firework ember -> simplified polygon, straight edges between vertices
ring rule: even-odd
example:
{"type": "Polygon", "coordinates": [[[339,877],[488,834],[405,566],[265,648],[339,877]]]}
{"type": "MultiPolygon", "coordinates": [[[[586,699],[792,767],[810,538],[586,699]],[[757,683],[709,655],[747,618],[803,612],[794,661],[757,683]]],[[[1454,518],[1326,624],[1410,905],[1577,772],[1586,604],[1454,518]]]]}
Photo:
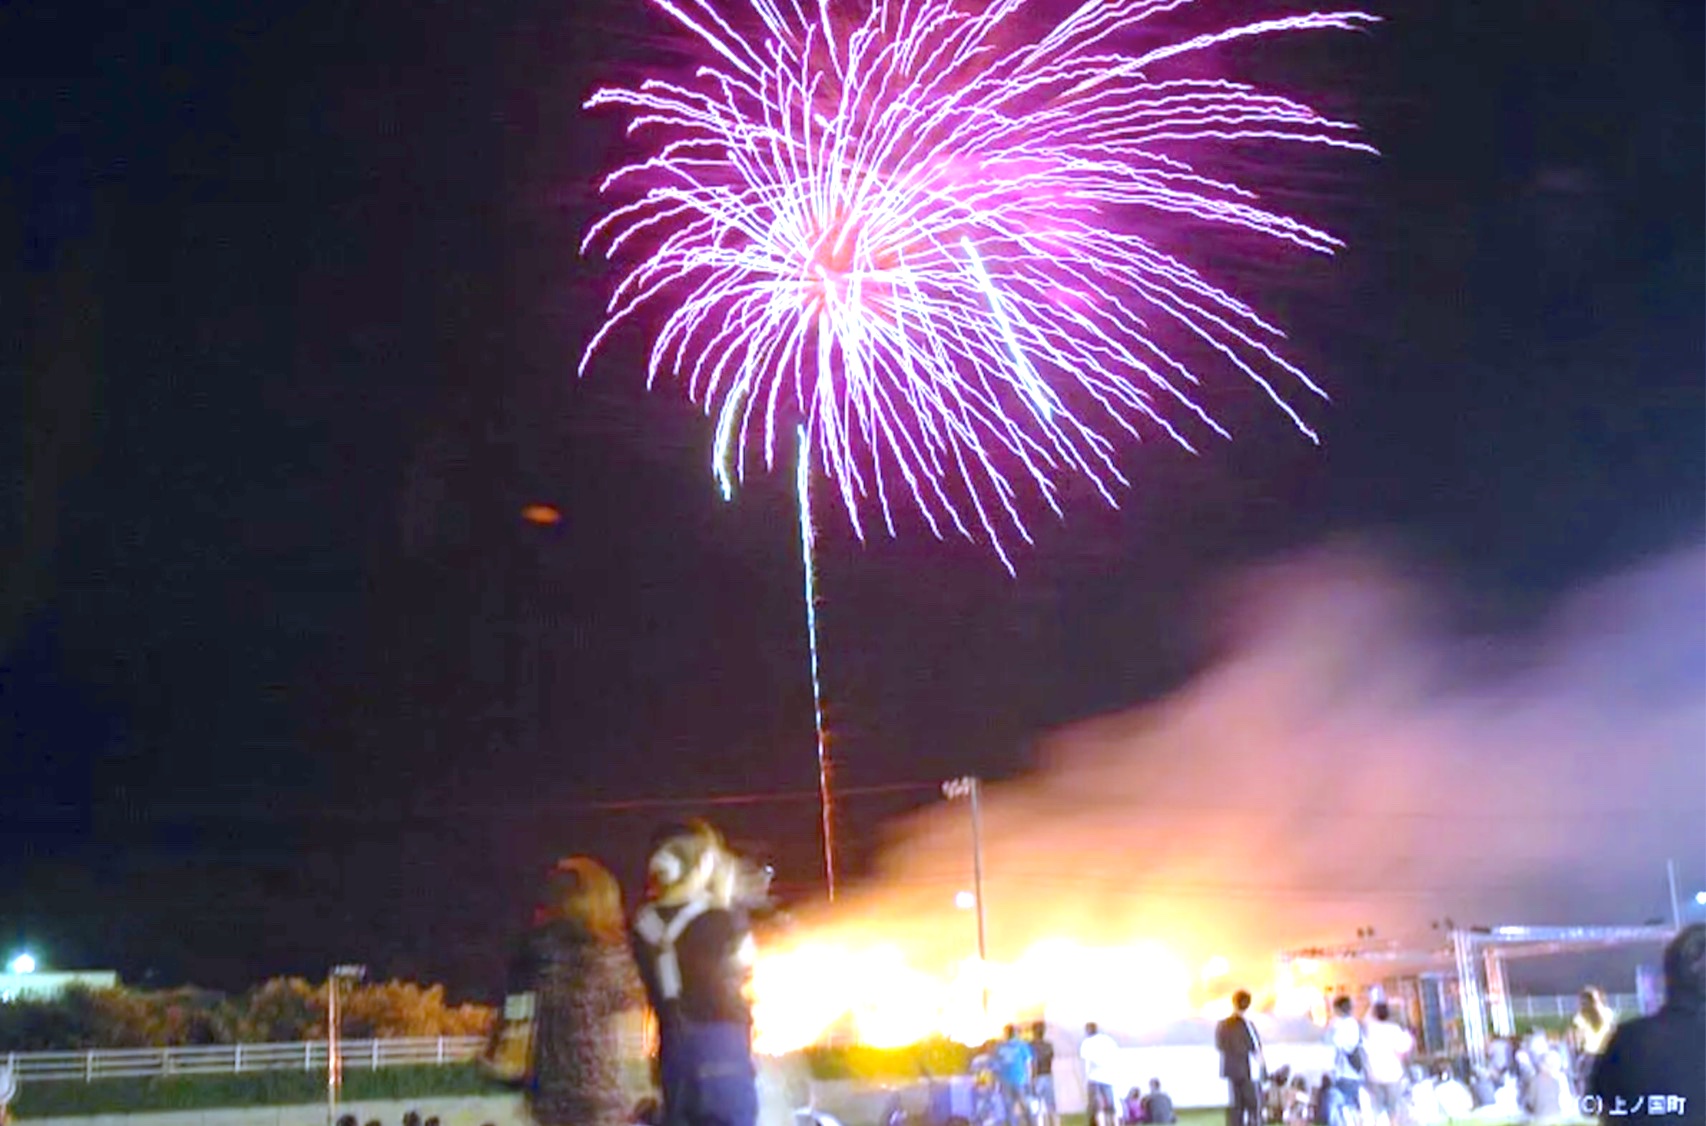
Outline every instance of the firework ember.
{"type": "Polygon", "coordinates": [[[1081,475],[1112,505],[1123,483],[1114,437],[1157,430],[1190,449],[1192,430],[1226,434],[1193,395],[1203,367],[1220,367],[1252,380],[1312,436],[1287,396],[1320,389],[1276,350],[1279,329],[1167,247],[1188,223],[1329,253],[1340,244],[1326,232],[1264,206],[1250,189],[1203,170],[1200,155],[1231,143],[1324,146],[1371,151],[1350,125],[1247,83],[1181,73],[1181,63],[1227,42],[1292,32],[1358,28],[1374,18],[1355,12],[1292,14],[1157,42],[1152,20],[1191,7],[1191,0],[1093,0],[1047,24],[1026,0],[876,0],[861,15],[826,0],[756,0],[727,13],[705,0],[654,0],[707,51],[692,78],[598,91],[587,105],[620,108],[650,144],[646,157],[614,172],[603,188],[630,196],[589,230],[586,246],[641,255],[615,289],[605,322],[582,358],[582,371],[612,331],[651,304],[660,308],[647,374],[675,373],[717,418],[713,471],[727,493],[759,451],[767,468],[800,424],[816,463],[833,481],[860,536],[873,506],[892,535],[896,503],[905,495],[938,537],[950,530],[991,544],[1011,570],[1003,539],[1026,534],[1023,491],[1058,511],[1063,478],[1081,475]]]}

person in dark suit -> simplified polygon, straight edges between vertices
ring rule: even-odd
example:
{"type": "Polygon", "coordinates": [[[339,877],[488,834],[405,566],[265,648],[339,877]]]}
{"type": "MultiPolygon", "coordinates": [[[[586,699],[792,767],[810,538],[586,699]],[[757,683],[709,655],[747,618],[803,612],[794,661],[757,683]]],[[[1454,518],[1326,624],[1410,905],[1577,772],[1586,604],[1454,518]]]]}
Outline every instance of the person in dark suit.
{"type": "Polygon", "coordinates": [[[1261,1098],[1258,1083],[1265,1080],[1267,1074],[1259,1037],[1247,1013],[1253,999],[1247,991],[1239,990],[1233,997],[1234,1013],[1216,1026],[1216,1045],[1221,1057],[1221,1074],[1229,1083],[1229,1104],[1227,1112],[1227,1126],[1262,1126],[1261,1098]]]}

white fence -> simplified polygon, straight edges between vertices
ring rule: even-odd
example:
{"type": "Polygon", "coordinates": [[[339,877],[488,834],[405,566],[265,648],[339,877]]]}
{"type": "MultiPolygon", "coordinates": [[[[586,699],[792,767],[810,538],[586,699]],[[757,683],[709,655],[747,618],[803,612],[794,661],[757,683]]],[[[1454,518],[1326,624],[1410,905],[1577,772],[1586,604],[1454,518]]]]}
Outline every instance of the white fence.
{"type": "MultiPolygon", "coordinates": [[[[4,1059],[21,1082],[68,1081],[88,1082],[101,1079],[224,1074],[283,1070],[324,1071],[327,1065],[327,1043],[322,1041],[133,1049],[101,1049],[81,1051],[10,1053],[4,1059]]],[[[386,1067],[462,1063],[477,1059],[486,1044],[483,1037],[429,1037],[341,1041],[340,1052],[346,1070],[373,1070],[386,1067]]],[[[1524,1019],[1568,1017],[1576,1011],[1578,1002],[1574,995],[1516,996],[1509,998],[1513,1020],[1519,1026],[1524,1019]]],[[[1607,999],[1614,1010],[1625,1017],[1639,1013],[1636,995],[1615,995],[1607,999]]],[[[644,1036],[637,1033],[625,1037],[634,1052],[643,1052],[644,1036]]]]}
{"type": "MultiPolygon", "coordinates": [[[[4,1059],[20,1082],[69,1081],[90,1082],[101,1079],[223,1074],[292,1070],[323,1071],[327,1068],[327,1045],[324,1040],[304,1042],[50,1052],[10,1053],[4,1059]]],[[[416,1065],[438,1065],[466,1062],[478,1057],[487,1041],[482,1037],[431,1037],[340,1041],[339,1052],[345,1071],[416,1065]]]]}
{"type": "MultiPolygon", "coordinates": [[[[1579,1002],[1576,994],[1551,996],[1516,996],[1509,998],[1512,1018],[1519,1023],[1526,1018],[1557,1018],[1572,1017],[1578,1010],[1579,1002]]],[[[1608,995],[1605,1000],[1620,1017],[1626,1019],[1640,1014],[1639,998],[1633,994],[1621,995],[1608,995]]]]}

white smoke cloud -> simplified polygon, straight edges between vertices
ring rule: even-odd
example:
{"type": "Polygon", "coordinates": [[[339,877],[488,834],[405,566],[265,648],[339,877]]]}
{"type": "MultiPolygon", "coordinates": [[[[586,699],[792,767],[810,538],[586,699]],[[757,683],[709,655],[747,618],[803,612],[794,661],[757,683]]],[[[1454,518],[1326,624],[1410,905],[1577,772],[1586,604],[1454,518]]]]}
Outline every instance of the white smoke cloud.
{"type": "MultiPolygon", "coordinates": [[[[1225,655],[1168,700],[1066,729],[1048,738],[1032,775],[985,788],[984,845],[991,960],[1013,961],[1035,942],[1066,935],[1093,946],[1160,940],[1195,967],[1217,954],[1252,981],[1266,981],[1276,949],[1347,940],[1368,924],[1384,936],[1428,939],[1431,922],[1450,916],[1460,924],[1637,923],[1668,913],[1664,861],[1675,856],[1692,881],[1706,875],[1706,550],[1685,550],[1577,592],[1517,636],[1466,633],[1461,604],[1368,550],[1340,548],[1290,559],[1247,573],[1228,586],[1225,655]]],[[[967,808],[946,802],[899,825],[870,884],[800,922],[804,933],[897,944],[915,966],[944,967],[970,952],[974,921],[952,901],[971,881],[967,808]]]]}

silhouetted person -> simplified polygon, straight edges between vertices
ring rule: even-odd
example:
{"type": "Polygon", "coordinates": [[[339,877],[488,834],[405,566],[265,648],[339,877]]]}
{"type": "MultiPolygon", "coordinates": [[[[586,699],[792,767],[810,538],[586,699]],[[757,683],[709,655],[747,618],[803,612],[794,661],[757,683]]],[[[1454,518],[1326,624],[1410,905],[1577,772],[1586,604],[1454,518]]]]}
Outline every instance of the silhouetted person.
{"type": "Polygon", "coordinates": [[[1011,1024],[1004,1027],[1003,1038],[994,1050],[994,1064],[1004,1110],[1004,1121],[1011,1123],[1017,1120],[1025,1126],[1034,1126],[1029,1105],[1029,1097],[1033,1068],[1033,1053],[1030,1045],[1020,1037],[1016,1026],[1011,1024]]]}
{"type": "Polygon", "coordinates": [[[631,931],[634,951],[658,1028],[658,1070],[666,1126],[756,1126],[758,1119],[757,1073],[752,1048],[752,1008],[745,991],[756,953],[747,906],[740,892],[741,866],[716,829],[700,820],[666,827],[654,835],[648,866],[649,898],[634,916],[631,931]]]}
{"type": "Polygon", "coordinates": [[[637,1012],[643,1004],[642,986],[628,947],[620,889],[613,875],[594,859],[582,856],[561,860],[550,875],[539,922],[529,936],[523,971],[535,999],[534,1078],[528,1093],[533,1120],[541,1126],[627,1126],[628,1100],[621,1078],[622,1046],[614,1019],[624,1012],[637,1012]]]}
{"type": "Polygon", "coordinates": [[[1561,1053],[1554,1049],[1545,1054],[1523,1100],[1523,1111],[1537,1122],[1554,1122],[1563,1118],[1570,1091],[1561,1053]]]}
{"type": "Polygon", "coordinates": [[[1109,1034],[1100,1032],[1095,1022],[1085,1024],[1085,1039],[1080,1043],[1079,1056],[1084,1069],[1086,1092],[1086,1109],[1088,1126],[1117,1126],[1119,1114],[1113,1084],[1117,1067],[1118,1046],[1109,1034]]]}
{"type": "Polygon", "coordinates": [[[1338,1115],[1332,1125],[1361,1124],[1361,1091],[1366,1078],[1367,1056],[1361,1027],[1355,1019],[1353,1002],[1349,996],[1338,996],[1333,1005],[1334,1015],[1328,1026],[1326,1040],[1334,1048],[1334,1061],[1329,1074],[1338,1096],[1338,1115]]]}
{"type": "Polygon", "coordinates": [[[1382,1000],[1373,1005],[1364,1035],[1368,1067],[1367,1078],[1375,1117],[1387,1126],[1398,1126],[1401,1113],[1406,1062],[1414,1047],[1414,1039],[1408,1030],[1394,1021],[1388,1003],[1382,1000]]]}
{"type": "Polygon", "coordinates": [[[1177,1117],[1171,1097],[1163,1091],[1159,1078],[1151,1078],[1149,1093],[1142,1098],[1141,1105],[1145,1121],[1156,1126],[1168,1126],[1177,1122],[1177,1117]]]}
{"type": "Polygon", "coordinates": [[[1053,1075],[1054,1047],[1047,1037],[1047,1028],[1045,1022],[1036,1020],[1031,1027],[1032,1075],[1032,1095],[1036,1099],[1039,1121],[1046,1126],[1058,1126],[1059,1118],[1053,1075]]]}
{"type": "Polygon", "coordinates": [[[1680,930],[1664,952],[1665,1002],[1657,1014],[1624,1022],[1616,1028],[1592,1072],[1588,1086],[1602,1123],[1629,1126],[1652,1119],[1670,1126],[1703,1126],[1706,1122],[1706,924],[1694,923],[1680,930]],[[1663,1096],[1664,1107],[1652,1106],[1653,1095],[1663,1096]]]}
{"type": "Polygon", "coordinates": [[[1598,1059],[1603,1053],[1616,1027],[1617,1019],[1601,991],[1597,987],[1589,986],[1581,991],[1579,998],[1579,1009],[1572,1022],[1568,1041],[1575,1054],[1575,1076],[1578,1083],[1584,1086],[1598,1059]]]}
{"type": "Polygon", "coordinates": [[[1216,1045],[1221,1057],[1221,1076],[1227,1080],[1229,1089],[1229,1103],[1227,1111],[1227,1126],[1262,1126],[1262,1104],[1258,1083],[1267,1077],[1260,1039],[1247,1013],[1253,999],[1247,991],[1239,990],[1233,997],[1234,1013],[1216,1026],[1216,1045]]]}

